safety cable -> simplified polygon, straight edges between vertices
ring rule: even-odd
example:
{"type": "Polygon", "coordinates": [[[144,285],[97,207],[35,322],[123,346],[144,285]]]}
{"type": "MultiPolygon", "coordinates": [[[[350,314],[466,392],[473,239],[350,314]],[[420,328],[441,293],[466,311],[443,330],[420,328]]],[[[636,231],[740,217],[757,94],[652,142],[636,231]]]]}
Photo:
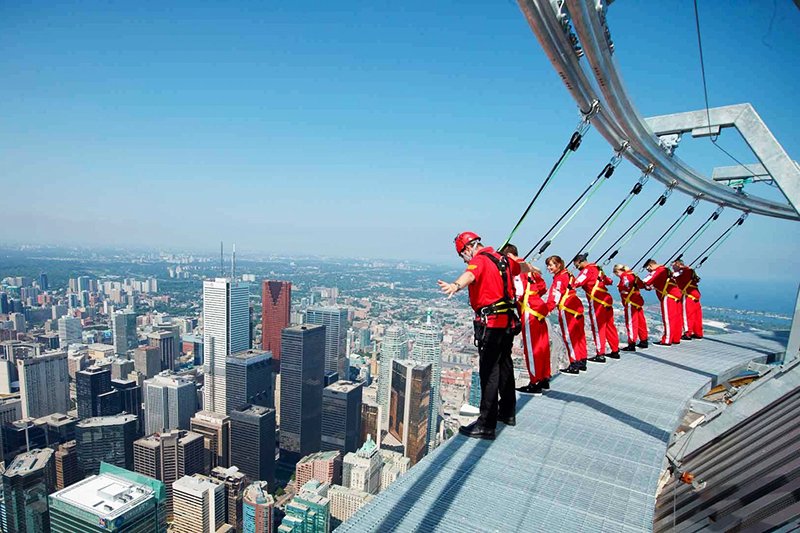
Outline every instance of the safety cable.
{"type": "Polygon", "coordinates": [[[727,239],[735,227],[742,225],[748,216],[749,212],[744,212],[735,222],[703,251],[698,256],[695,260],[690,263],[695,270],[699,269],[705,262],[727,239]],[[703,258],[697,266],[693,266],[702,256],[703,258]]]}
{"type": "Polygon", "coordinates": [[[681,224],[685,221],[687,217],[693,213],[696,206],[699,202],[699,198],[694,198],[692,202],[683,212],[677,220],[670,225],[667,229],[643,255],[640,259],[633,263],[634,268],[645,260],[658,245],[658,251],[665,244],[681,224]]]}
{"type": "Polygon", "coordinates": [[[514,235],[521,225],[540,195],[551,181],[568,157],[578,149],[581,144],[583,137],[590,127],[591,118],[596,114],[599,109],[599,102],[594,101],[589,113],[583,115],[581,120],[576,127],[568,143],[535,194],[504,242],[498,249],[501,249],[510,242],[514,235]]]}
{"type": "Polygon", "coordinates": [[[649,177],[649,172],[645,172],[640,178],[623,200],[617,206],[580,249],[576,255],[584,252],[588,254],[594,247],[607,230],[614,222],[635,196],[639,194],[649,177]]]}
{"type": "Polygon", "coordinates": [[[537,247],[542,246],[531,261],[536,261],[550,245],[552,241],[569,223],[588,201],[599,189],[603,182],[612,176],[622,159],[622,153],[626,150],[628,145],[626,140],[618,152],[614,154],[610,160],[577,198],[548,229],[532,248],[527,253],[524,257],[525,260],[535,251],[537,247]],[[578,206],[572,214],[550,238],[545,242],[548,236],[576,206],[578,206]]]}
{"type": "Polygon", "coordinates": [[[675,185],[673,182],[652,205],[632,224],[619,236],[617,240],[608,247],[595,261],[597,263],[616,246],[616,248],[602,265],[607,265],[619,253],[620,249],[638,233],[649,221],[658,209],[665,204],[675,185]]]}
{"type": "Polygon", "coordinates": [[[709,217],[672,255],[664,264],[669,264],[673,259],[677,260],[681,260],[683,256],[699,238],[710,226],[712,222],[716,221],[721,213],[724,209],[724,205],[719,205],[718,207],[709,217]]]}

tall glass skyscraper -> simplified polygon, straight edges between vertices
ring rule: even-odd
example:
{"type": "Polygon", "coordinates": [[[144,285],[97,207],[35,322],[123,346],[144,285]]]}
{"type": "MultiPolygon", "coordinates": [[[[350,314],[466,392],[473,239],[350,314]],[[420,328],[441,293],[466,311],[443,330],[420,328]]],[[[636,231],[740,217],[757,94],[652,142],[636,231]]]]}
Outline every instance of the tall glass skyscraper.
{"type": "Polygon", "coordinates": [[[341,380],[349,380],[349,365],[346,355],[347,309],[335,307],[309,308],[306,313],[306,323],[326,326],[325,341],[325,374],[336,372],[341,380]]]}
{"type": "Polygon", "coordinates": [[[262,284],[262,349],[272,352],[272,362],[274,370],[278,372],[281,354],[281,331],[290,324],[291,304],[291,282],[287,281],[264,280],[262,284]]]}
{"type": "Polygon", "coordinates": [[[378,402],[380,410],[380,426],[379,431],[386,430],[388,422],[389,400],[390,396],[391,384],[392,362],[396,359],[408,359],[408,340],[407,333],[404,327],[400,325],[393,325],[386,329],[381,346],[379,367],[378,402]]]}
{"type": "Polygon", "coordinates": [[[203,288],[204,365],[205,380],[204,401],[204,410],[215,412],[222,415],[226,415],[226,360],[229,355],[250,349],[249,294],[249,287],[226,278],[218,278],[214,280],[204,281],[203,288]]]}
{"type": "Polygon", "coordinates": [[[136,348],[138,345],[136,321],[136,314],[129,310],[115,312],[111,319],[114,350],[117,355],[125,355],[127,351],[136,348]]]}
{"type": "Polygon", "coordinates": [[[426,321],[421,327],[417,329],[411,357],[414,361],[431,364],[431,396],[428,435],[429,449],[436,448],[439,422],[439,415],[441,402],[440,395],[442,328],[432,320],[430,309],[427,314],[426,321]]]}

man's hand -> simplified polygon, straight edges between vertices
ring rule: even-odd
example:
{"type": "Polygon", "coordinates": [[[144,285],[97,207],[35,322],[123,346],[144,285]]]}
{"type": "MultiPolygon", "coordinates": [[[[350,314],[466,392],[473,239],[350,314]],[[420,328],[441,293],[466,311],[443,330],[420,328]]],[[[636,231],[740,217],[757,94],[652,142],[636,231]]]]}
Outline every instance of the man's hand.
{"type": "Polygon", "coordinates": [[[439,279],[437,282],[439,285],[442,292],[448,296],[448,298],[452,297],[459,290],[459,286],[455,283],[448,283],[439,279]]]}

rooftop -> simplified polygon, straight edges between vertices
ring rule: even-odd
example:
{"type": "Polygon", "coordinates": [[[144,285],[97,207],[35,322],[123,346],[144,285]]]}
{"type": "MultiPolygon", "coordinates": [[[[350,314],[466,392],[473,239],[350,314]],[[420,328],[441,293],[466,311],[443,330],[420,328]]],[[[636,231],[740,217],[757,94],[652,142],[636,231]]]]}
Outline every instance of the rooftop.
{"type": "Polygon", "coordinates": [[[252,362],[259,361],[263,359],[271,359],[273,354],[269,351],[254,349],[247,350],[235,353],[228,356],[228,361],[239,362],[252,362]]]}
{"type": "Polygon", "coordinates": [[[131,421],[135,421],[137,419],[136,415],[123,413],[123,414],[108,416],[94,417],[80,420],[76,423],[80,427],[98,427],[110,425],[117,425],[124,424],[131,421]]]}
{"type": "Polygon", "coordinates": [[[392,531],[529,531],[533,523],[541,531],[652,531],[659,478],[667,466],[666,450],[694,395],[720,382],[720,376],[754,359],[764,360],[785,351],[786,335],[766,332],[712,336],[668,348],[655,347],[623,355],[621,360],[590,366],[588,373],[577,377],[559,376],[552,381],[552,389],[542,397],[519,397],[515,427],[499,426],[496,441],[471,439],[458,435],[443,444],[337,529],[337,533],[392,531]]]}
{"type": "Polygon", "coordinates": [[[5,471],[3,475],[6,477],[20,476],[24,476],[45,467],[52,458],[54,451],[48,448],[41,450],[34,450],[17,455],[5,471]]]}
{"type": "Polygon", "coordinates": [[[338,392],[346,393],[356,389],[357,388],[362,386],[362,383],[357,383],[349,381],[341,380],[326,387],[326,389],[338,392]]]}
{"type": "Polygon", "coordinates": [[[100,519],[112,520],[124,514],[144,501],[154,496],[153,490],[149,487],[112,474],[102,473],[85,479],[51,495],[51,499],[63,502],[95,515],[100,519]]]}
{"type": "Polygon", "coordinates": [[[221,483],[198,473],[193,476],[184,476],[173,483],[173,490],[179,489],[184,492],[188,493],[192,493],[199,496],[210,489],[215,490],[221,483]]]}

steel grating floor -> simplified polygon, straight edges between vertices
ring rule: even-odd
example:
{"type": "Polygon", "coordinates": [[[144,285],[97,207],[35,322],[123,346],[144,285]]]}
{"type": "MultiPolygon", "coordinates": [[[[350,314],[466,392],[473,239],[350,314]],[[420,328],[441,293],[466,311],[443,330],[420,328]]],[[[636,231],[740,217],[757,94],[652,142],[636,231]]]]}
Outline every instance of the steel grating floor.
{"type": "Polygon", "coordinates": [[[576,377],[564,375],[553,380],[551,391],[542,397],[519,396],[516,427],[499,426],[496,441],[484,441],[457,436],[442,445],[335,531],[339,533],[361,532],[566,531],[619,532],[652,531],[656,490],[670,436],[679,424],[688,400],[714,377],[740,364],[786,351],[786,334],[765,332],[718,335],[668,348],[652,347],[602,365],[589,363],[589,371],[576,377]]]}

